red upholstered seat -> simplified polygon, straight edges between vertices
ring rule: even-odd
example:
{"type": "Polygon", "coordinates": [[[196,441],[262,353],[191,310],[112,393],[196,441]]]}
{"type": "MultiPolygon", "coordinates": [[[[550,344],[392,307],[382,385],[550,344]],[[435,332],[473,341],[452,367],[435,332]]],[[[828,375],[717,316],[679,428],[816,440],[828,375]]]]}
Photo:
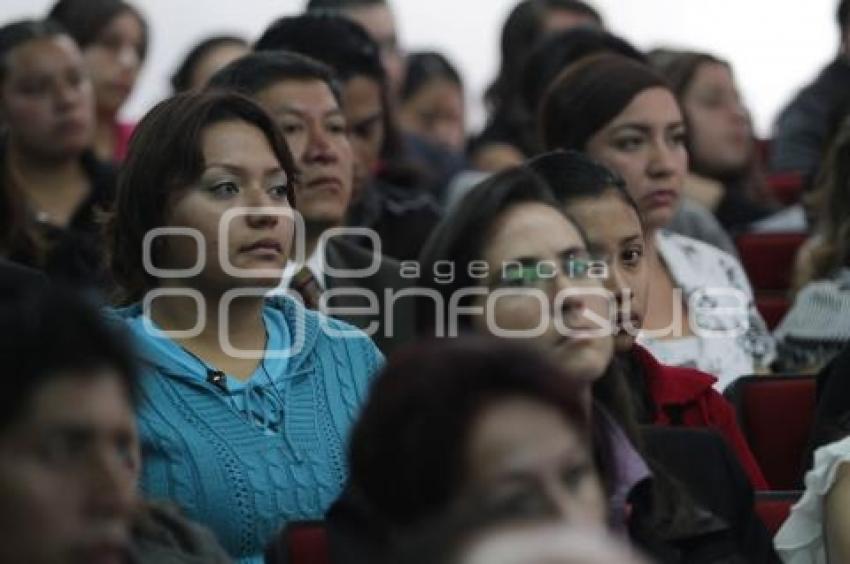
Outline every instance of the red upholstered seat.
{"type": "Polygon", "coordinates": [[[784,172],[782,173],[775,173],[768,176],[767,181],[768,190],[779,203],[785,206],[789,206],[798,202],[803,191],[804,185],[804,178],[799,172],[784,172]]]}
{"type": "Polygon", "coordinates": [[[790,307],[791,303],[784,292],[757,292],[755,298],[756,306],[767,325],[768,329],[773,330],[782,320],[790,307]]]}
{"type": "Polygon", "coordinates": [[[784,291],[789,289],[796,255],[799,248],[805,240],[806,235],[801,233],[747,233],[737,236],[736,241],[742,264],[755,291],[784,291]]]}
{"type": "Polygon", "coordinates": [[[802,483],[804,453],[808,442],[814,412],[816,384],[814,376],[748,376],[737,379],[726,391],[725,395],[736,408],[739,422],[769,485],[776,490],[795,490],[800,488],[802,483]]]}
{"type": "Polygon", "coordinates": [[[802,494],[802,491],[769,491],[765,492],[756,492],[755,503],[755,509],[771,536],[775,536],[779,529],[788,517],[792,506],[795,504],[802,494]]]}
{"type": "Polygon", "coordinates": [[[326,530],[323,522],[297,522],[289,524],[286,531],[289,560],[289,564],[330,564],[330,557],[326,530]]]}

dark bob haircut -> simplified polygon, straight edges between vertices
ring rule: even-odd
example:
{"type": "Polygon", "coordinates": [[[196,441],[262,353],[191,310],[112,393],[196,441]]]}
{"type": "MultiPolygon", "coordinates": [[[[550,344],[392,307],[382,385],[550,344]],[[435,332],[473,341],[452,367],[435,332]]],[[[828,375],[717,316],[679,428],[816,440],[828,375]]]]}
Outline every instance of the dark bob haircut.
{"type": "Polygon", "coordinates": [[[48,14],[48,18],[55,20],[65,26],[82,50],[97,41],[104,28],[108,26],[114,18],[124,13],[130,13],[137,19],[142,30],[142,44],[138,54],[141,61],[145,59],[147,52],[149,36],[147,22],[139,11],[133,6],[121,0],[59,0],[52,8],[48,14]]]}
{"type": "MultiPolygon", "coordinates": [[[[440,336],[441,317],[444,322],[449,319],[451,297],[467,288],[479,286],[482,280],[471,277],[468,266],[471,262],[482,259],[484,249],[492,234],[492,227],[501,215],[515,205],[530,202],[538,202],[552,207],[560,211],[560,206],[543,180],[528,169],[520,167],[501,172],[485,180],[472,189],[450,213],[444,217],[429,237],[418,259],[422,275],[419,282],[420,287],[435,291],[442,296],[442,308],[438,310],[433,300],[425,296],[417,296],[416,303],[417,330],[424,337],[440,336]],[[454,267],[454,274],[449,282],[445,283],[439,279],[440,264],[449,261],[454,267]]],[[[471,318],[462,314],[458,319],[459,330],[470,329],[471,318]]],[[[473,296],[468,296],[457,305],[464,306],[468,304],[473,296]]]]}
{"type": "MultiPolygon", "coordinates": [[[[152,229],[165,225],[168,205],[173,194],[196,181],[203,172],[202,136],[205,129],[214,124],[227,121],[243,121],[258,128],[264,134],[290,183],[297,181],[296,169],[291,155],[279,129],[269,115],[251,99],[235,92],[214,91],[210,92],[180,94],[158,104],[140,121],[132,136],[127,157],[120,174],[114,212],[109,227],[109,241],[111,245],[111,264],[114,277],[122,292],[121,301],[128,303],[140,299],[145,292],[157,286],[157,280],[145,270],[142,255],[144,236],[152,229]]],[[[289,190],[287,197],[294,207],[294,190],[289,190]]]]}
{"type": "Polygon", "coordinates": [[[283,81],[319,81],[325,83],[330,89],[337,103],[341,105],[341,92],[334,71],[326,65],[309,57],[296,53],[284,51],[266,51],[250,54],[233,61],[218,71],[210,79],[206,89],[218,89],[234,91],[252,97],[266,88],[283,81]]]}
{"type": "Polygon", "coordinates": [[[502,28],[500,42],[501,66],[496,80],[485,92],[485,101],[490,108],[497,108],[514,103],[514,99],[520,86],[524,64],[532,49],[542,37],[547,15],[553,11],[564,11],[586,16],[595,22],[597,27],[603,27],[601,15],[588,4],[580,0],[523,0],[516,4],[508,16],[502,28]]]}
{"type": "Polygon", "coordinates": [[[178,68],[172,76],[170,81],[174,93],[182,92],[190,89],[193,77],[199,64],[203,61],[205,57],[217,48],[227,46],[241,46],[248,47],[248,42],[239,37],[231,35],[216,35],[207,38],[195,45],[188,53],[178,68]]]}
{"type": "Polygon", "coordinates": [[[458,71],[444,55],[434,51],[423,51],[408,54],[406,58],[406,70],[400,93],[401,100],[407,100],[415,95],[422,88],[432,81],[440,79],[445,80],[455,85],[461,90],[464,84],[458,71]]]}
{"type": "Polygon", "coordinates": [[[353,431],[350,446],[351,482],[354,492],[365,500],[370,508],[395,529],[417,524],[445,510],[458,494],[466,478],[468,441],[477,419],[486,409],[504,399],[526,398],[557,410],[567,424],[574,428],[590,450],[590,423],[581,405],[576,385],[554,364],[537,352],[514,343],[480,337],[465,337],[457,340],[422,343],[403,349],[393,356],[373,385],[369,398],[353,431]]]}
{"type": "Polygon", "coordinates": [[[584,151],[590,138],[623,111],[639,93],[651,88],[662,88],[670,90],[666,80],[656,71],[646,64],[615,54],[603,53],[584,58],[564,70],[549,87],[543,98],[538,119],[538,126],[544,147],[548,150],[559,148],[584,151]]]}
{"type": "Polygon", "coordinates": [[[564,206],[568,206],[580,199],[595,199],[613,193],[634,210],[644,228],[642,215],[634,198],[627,192],[625,182],[620,175],[583,153],[575,151],[556,150],[540,155],[529,160],[524,164],[546,182],[554,197],[564,206]]]}
{"type": "Polygon", "coordinates": [[[47,384],[59,378],[93,376],[104,370],[115,371],[130,402],[134,401],[135,367],[127,339],[120,330],[107,324],[96,308],[77,294],[38,282],[26,289],[19,289],[12,299],[0,299],[0,362],[7,377],[4,381],[4,390],[0,400],[0,429],[4,430],[18,419],[24,417],[34,396],[47,384]]]}
{"type": "Polygon", "coordinates": [[[601,53],[614,53],[641,62],[647,62],[646,57],[639,50],[622,38],[601,29],[582,27],[577,27],[560,32],[540,41],[529,55],[523,70],[520,95],[525,106],[532,116],[540,103],[547,88],[560,73],[570,65],[585,57],[601,53]]]}

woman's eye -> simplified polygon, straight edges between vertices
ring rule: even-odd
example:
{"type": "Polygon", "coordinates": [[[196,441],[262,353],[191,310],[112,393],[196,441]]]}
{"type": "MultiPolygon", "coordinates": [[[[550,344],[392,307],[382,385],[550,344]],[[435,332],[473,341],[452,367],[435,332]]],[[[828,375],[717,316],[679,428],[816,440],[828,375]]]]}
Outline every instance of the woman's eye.
{"type": "Polygon", "coordinates": [[[38,451],[39,455],[46,463],[51,464],[63,465],[71,463],[75,457],[79,455],[83,447],[82,441],[76,440],[73,436],[61,435],[54,435],[44,439],[38,447],[38,451]]]}
{"type": "Polygon", "coordinates": [[[34,96],[42,95],[47,93],[49,89],[49,83],[45,80],[34,80],[20,83],[19,87],[19,91],[25,95],[34,96]]]}
{"type": "Polygon", "coordinates": [[[536,270],[532,268],[520,268],[522,269],[508,270],[500,281],[500,285],[506,287],[531,287],[539,283],[541,279],[536,270]]]}
{"type": "Polygon", "coordinates": [[[640,261],[643,255],[643,251],[640,249],[628,249],[623,251],[621,257],[624,263],[632,266],[637,265],[640,261]]]}
{"type": "Polygon", "coordinates": [[[123,437],[115,442],[115,454],[128,468],[135,469],[139,463],[138,459],[139,455],[137,443],[129,437],[123,437]]]}
{"type": "Polygon", "coordinates": [[[686,142],[687,138],[687,133],[683,131],[679,131],[671,134],[670,138],[673,145],[678,146],[684,146],[686,142]]]}
{"type": "Polygon", "coordinates": [[[642,144],[642,139],[639,137],[624,137],[614,141],[614,145],[616,149],[623,151],[630,151],[638,149],[642,144]]]}
{"type": "Polygon", "coordinates": [[[348,133],[346,123],[331,122],[326,126],[328,131],[334,134],[340,134],[344,135],[348,133]]]}
{"type": "Polygon", "coordinates": [[[73,72],[68,75],[68,82],[73,86],[79,86],[83,82],[84,78],[82,74],[78,72],[73,72]]]}
{"type": "Polygon", "coordinates": [[[270,194],[275,197],[285,199],[289,191],[289,184],[279,184],[269,189],[270,194]]]}
{"type": "Polygon", "coordinates": [[[298,123],[282,123],[280,126],[281,132],[285,135],[293,135],[299,133],[303,130],[302,124],[298,123]]]}
{"type": "Polygon", "coordinates": [[[239,189],[235,182],[229,181],[225,181],[214,184],[209,191],[216,196],[221,197],[226,197],[234,195],[238,193],[239,189]]]}

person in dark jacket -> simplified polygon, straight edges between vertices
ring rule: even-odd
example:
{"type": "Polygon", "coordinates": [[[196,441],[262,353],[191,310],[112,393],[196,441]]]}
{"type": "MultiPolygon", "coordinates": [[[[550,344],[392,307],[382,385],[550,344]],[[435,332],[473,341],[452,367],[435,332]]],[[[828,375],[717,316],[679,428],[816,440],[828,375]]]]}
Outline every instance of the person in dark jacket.
{"type": "Polygon", "coordinates": [[[847,376],[850,372],[850,345],[848,345],[825,366],[821,370],[817,375],[817,400],[808,449],[804,463],[805,469],[810,469],[815,449],[843,438],[850,434],[850,380],[847,376]]]}
{"type": "Polygon", "coordinates": [[[616,300],[618,308],[615,348],[627,376],[637,420],[642,423],[666,426],[705,427],[713,428],[724,436],[746,470],[754,487],[761,490],[768,489],[768,485],[738,425],[733,407],[714,387],[717,379],[709,374],[687,367],[668,366],[660,362],[645,348],[635,343],[647,305],[647,264],[649,260],[644,228],[638,206],[625,189],[622,179],[615,173],[581,153],[555,150],[531,160],[526,164],[545,180],[556,197],[585,233],[595,257],[605,263],[607,272],[604,283],[616,300]]]}
{"type": "Polygon", "coordinates": [[[773,171],[793,171],[801,173],[810,181],[814,179],[833,134],[835,126],[850,107],[847,101],[850,96],[850,0],[840,0],[836,16],[840,34],[841,46],[839,54],[818,75],[813,82],[803,88],[780,114],[775,123],[775,130],[771,145],[770,166],[773,171]]]}
{"type": "MultiPolygon", "coordinates": [[[[256,43],[255,51],[284,50],[300,53],[326,64],[334,70],[341,83],[341,107],[346,119],[355,160],[352,196],[346,219],[348,225],[372,229],[381,238],[381,252],[397,260],[414,260],[439,218],[439,210],[431,194],[420,186],[396,181],[393,170],[398,168],[400,162],[408,160],[402,136],[398,132],[388,102],[387,81],[377,45],[357,23],[340,15],[309,13],[301,16],[281,18],[269,26],[256,43]]],[[[369,249],[374,248],[368,238],[354,236],[353,241],[369,249]]]]}

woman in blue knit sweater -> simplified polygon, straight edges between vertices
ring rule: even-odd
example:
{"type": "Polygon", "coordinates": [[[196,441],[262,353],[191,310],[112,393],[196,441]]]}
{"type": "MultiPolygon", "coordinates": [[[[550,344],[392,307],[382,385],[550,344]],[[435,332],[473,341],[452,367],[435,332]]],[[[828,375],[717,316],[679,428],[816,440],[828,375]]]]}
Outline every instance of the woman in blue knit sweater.
{"type": "Polygon", "coordinates": [[[369,338],[352,327],[308,310],[290,297],[265,295],[277,285],[294,240],[302,234],[294,211],[296,172],[285,143],[271,119],[249,99],[230,93],[183,94],[159,104],[142,120],[135,133],[120,183],[112,226],[112,267],[126,307],[113,311],[134,337],[142,370],[138,418],[143,450],[142,490],[147,497],[172,499],[192,518],[210,526],[230,553],[242,562],[261,562],[264,546],[287,520],[320,519],[347,479],[344,451],[349,429],[366,394],[370,379],[383,360],[369,338]]]}

